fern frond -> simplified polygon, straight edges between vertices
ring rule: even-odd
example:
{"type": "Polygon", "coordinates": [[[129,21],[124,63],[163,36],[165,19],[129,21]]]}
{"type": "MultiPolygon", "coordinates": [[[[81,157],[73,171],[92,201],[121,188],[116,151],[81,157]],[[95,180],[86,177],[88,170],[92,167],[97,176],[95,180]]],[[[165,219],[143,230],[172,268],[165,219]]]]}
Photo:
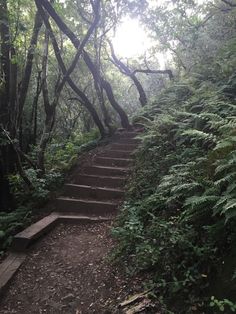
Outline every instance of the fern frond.
{"type": "Polygon", "coordinates": [[[213,216],[214,216],[222,212],[223,207],[225,203],[227,203],[228,198],[225,196],[221,196],[223,197],[220,197],[218,201],[216,203],[213,208],[213,216]]]}
{"type": "Polygon", "coordinates": [[[231,183],[233,184],[228,185],[226,192],[227,194],[231,194],[232,192],[236,192],[236,183],[231,183]]]}
{"type": "Polygon", "coordinates": [[[215,185],[217,186],[221,186],[227,183],[232,183],[236,178],[236,172],[231,172],[233,173],[230,173],[224,177],[214,182],[215,185]]]}
{"type": "Polygon", "coordinates": [[[188,129],[190,130],[186,130],[180,135],[190,137],[193,141],[197,141],[198,140],[210,142],[212,143],[216,143],[217,141],[216,136],[215,136],[212,134],[207,133],[199,130],[193,129],[188,129]]]}
{"type": "Polygon", "coordinates": [[[219,198],[219,196],[211,195],[204,195],[202,196],[194,196],[187,198],[184,204],[185,207],[198,208],[203,207],[201,206],[206,206],[210,205],[215,204],[215,203],[219,198]]]}
{"type": "Polygon", "coordinates": [[[186,183],[181,185],[177,185],[171,188],[171,193],[174,194],[185,193],[189,193],[194,191],[200,188],[202,188],[202,185],[196,182],[192,182],[190,183],[186,183]]]}

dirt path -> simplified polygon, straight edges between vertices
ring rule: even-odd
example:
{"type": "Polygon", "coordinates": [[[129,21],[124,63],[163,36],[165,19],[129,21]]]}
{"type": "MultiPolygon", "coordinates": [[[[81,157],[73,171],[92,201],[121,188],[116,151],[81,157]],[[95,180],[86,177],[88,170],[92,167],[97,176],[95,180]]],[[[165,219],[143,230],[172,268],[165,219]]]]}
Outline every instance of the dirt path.
{"type": "Polygon", "coordinates": [[[136,291],[140,291],[142,284],[140,279],[127,277],[121,267],[116,267],[110,263],[108,257],[114,245],[113,241],[110,234],[111,223],[88,223],[75,226],[67,225],[60,225],[54,229],[51,233],[36,244],[34,248],[30,251],[29,256],[19,272],[14,279],[6,295],[0,303],[1,314],[31,314],[36,313],[59,314],[81,313],[85,314],[90,313],[115,313],[118,304],[127,296],[136,291]]]}

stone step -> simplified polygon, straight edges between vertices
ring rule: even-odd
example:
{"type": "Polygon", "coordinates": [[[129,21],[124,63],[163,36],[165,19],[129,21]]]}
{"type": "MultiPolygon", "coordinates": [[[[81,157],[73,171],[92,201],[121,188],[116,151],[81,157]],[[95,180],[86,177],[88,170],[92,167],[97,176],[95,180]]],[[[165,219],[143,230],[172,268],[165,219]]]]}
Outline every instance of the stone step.
{"type": "Polygon", "coordinates": [[[112,176],[117,177],[115,176],[124,177],[130,173],[130,169],[126,168],[114,167],[96,166],[88,166],[90,167],[85,167],[83,170],[83,174],[95,175],[102,176],[112,176]]]}
{"type": "Polygon", "coordinates": [[[121,144],[118,142],[114,142],[111,146],[111,150],[116,150],[121,151],[119,150],[133,152],[137,149],[137,145],[135,144],[129,144],[121,143],[121,144]]]}
{"type": "Polygon", "coordinates": [[[128,167],[132,166],[133,162],[133,160],[131,159],[112,158],[108,157],[97,157],[95,160],[95,164],[99,165],[119,167],[128,167]]]}
{"type": "Polygon", "coordinates": [[[55,200],[55,207],[57,211],[61,211],[66,212],[66,211],[73,212],[78,212],[81,214],[90,214],[103,215],[113,213],[117,211],[118,205],[117,203],[113,202],[98,201],[94,201],[83,199],[76,199],[65,197],[60,197],[55,200]]]}
{"type": "Polygon", "coordinates": [[[140,139],[136,138],[120,138],[115,141],[118,142],[122,144],[124,143],[127,144],[133,144],[138,145],[141,141],[140,139]]]}
{"type": "Polygon", "coordinates": [[[64,191],[63,195],[68,197],[77,198],[84,198],[98,200],[109,200],[122,198],[124,194],[124,191],[120,189],[101,188],[97,187],[82,185],[70,184],[66,184],[64,187],[64,191]]]}
{"type": "Polygon", "coordinates": [[[103,152],[99,155],[99,157],[103,157],[120,158],[129,159],[133,158],[134,154],[130,151],[125,151],[107,150],[103,152]]]}
{"type": "Polygon", "coordinates": [[[115,188],[124,187],[126,182],[126,179],[121,177],[108,177],[104,176],[88,175],[79,175],[74,178],[74,184],[84,185],[91,186],[102,187],[115,188]]]}
{"type": "Polygon", "coordinates": [[[124,132],[119,132],[117,135],[121,138],[133,138],[139,134],[138,132],[132,131],[128,131],[124,132]]]}

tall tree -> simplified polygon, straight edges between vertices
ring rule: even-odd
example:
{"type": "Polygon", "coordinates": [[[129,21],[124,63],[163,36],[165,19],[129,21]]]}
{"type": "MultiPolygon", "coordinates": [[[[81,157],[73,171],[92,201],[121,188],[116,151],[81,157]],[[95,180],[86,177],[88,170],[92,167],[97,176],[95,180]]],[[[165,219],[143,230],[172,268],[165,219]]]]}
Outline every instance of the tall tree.
{"type": "MultiPolygon", "coordinates": [[[[83,50],[83,58],[92,75],[93,75],[94,80],[97,81],[106,92],[108,98],[112,106],[120,116],[121,123],[124,128],[130,128],[130,124],[127,115],[120,105],[119,105],[114,96],[112,88],[109,82],[102,77],[87,51],[83,50]]],[[[76,49],[80,46],[80,41],[77,37],[71,30],[62,20],[48,1],[44,0],[38,1],[40,0],[35,0],[36,4],[38,5],[42,4],[45,9],[48,13],[51,16],[63,33],[65,33],[71,41],[73,45],[74,45],[76,49]]]]}
{"type": "Polygon", "coordinates": [[[12,48],[10,42],[10,35],[8,14],[7,1],[5,0],[0,0],[0,36],[1,42],[0,65],[0,133],[0,141],[1,139],[0,148],[0,187],[1,185],[0,194],[0,209],[4,210],[8,210],[12,205],[12,200],[10,194],[10,189],[8,180],[7,176],[14,170],[14,164],[13,157],[11,157],[11,146],[6,137],[5,132],[13,133],[13,124],[14,118],[13,113],[15,112],[11,110],[10,105],[13,100],[12,99],[10,103],[10,91],[12,90],[11,65],[11,60],[10,60],[12,48]]]}
{"type": "MultiPolygon", "coordinates": [[[[96,3],[91,2],[94,15],[94,20],[88,29],[86,34],[81,42],[77,48],[76,54],[70,66],[67,71],[63,75],[60,80],[60,73],[56,83],[54,96],[52,101],[50,103],[49,97],[47,81],[47,72],[48,54],[49,38],[49,34],[50,30],[46,27],[45,36],[44,52],[43,56],[42,65],[42,86],[44,105],[46,115],[43,134],[39,145],[40,149],[38,155],[38,165],[39,169],[41,169],[43,173],[45,172],[44,163],[45,150],[48,143],[50,139],[55,120],[56,109],[59,99],[61,93],[63,89],[65,84],[73,71],[79,59],[83,52],[85,46],[100,19],[100,0],[97,0],[96,3]]],[[[42,7],[37,3],[38,8],[41,13],[43,18],[45,19],[45,14],[42,13],[42,7]]]]}
{"type": "MultiPolygon", "coordinates": [[[[63,74],[65,79],[68,83],[72,89],[79,98],[81,102],[89,112],[98,128],[102,137],[105,136],[105,130],[95,108],[86,95],[73,81],[70,77],[70,75],[66,75],[68,72],[61,56],[61,53],[55,36],[49,21],[42,7],[37,3],[36,4],[41,15],[43,19],[45,25],[49,32],[55,55],[58,62],[60,68],[63,74]]],[[[98,21],[94,20],[94,25],[89,27],[91,28],[89,29],[94,28],[98,21]]]]}

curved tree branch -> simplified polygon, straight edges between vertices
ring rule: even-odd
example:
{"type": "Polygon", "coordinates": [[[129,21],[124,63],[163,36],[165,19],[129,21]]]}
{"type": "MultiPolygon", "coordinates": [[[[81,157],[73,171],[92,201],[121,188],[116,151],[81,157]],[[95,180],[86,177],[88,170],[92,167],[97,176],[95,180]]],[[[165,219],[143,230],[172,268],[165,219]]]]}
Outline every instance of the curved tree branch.
{"type": "Polygon", "coordinates": [[[138,91],[139,95],[139,99],[141,106],[145,106],[147,103],[147,99],[146,94],[144,90],[142,85],[138,79],[135,75],[136,74],[132,72],[128,66],[124,64],[121,60],[119,60],[115,53],[114,48],[110,40],[108,38],[107,41],[110,47],[112,57],[113,58],[109,60],[119,69],[121,73],[131,78],[133,81],[138,91]]]}
{"type": "Polygon", "coordinates": [[[171,70],[159,70],[143,69],[137,69],[132,72],[134,74],[138,73],[153,74],[166,74],[168,75],[170,80],[172,80],[174,78],[173,74],[171,70]]]}

